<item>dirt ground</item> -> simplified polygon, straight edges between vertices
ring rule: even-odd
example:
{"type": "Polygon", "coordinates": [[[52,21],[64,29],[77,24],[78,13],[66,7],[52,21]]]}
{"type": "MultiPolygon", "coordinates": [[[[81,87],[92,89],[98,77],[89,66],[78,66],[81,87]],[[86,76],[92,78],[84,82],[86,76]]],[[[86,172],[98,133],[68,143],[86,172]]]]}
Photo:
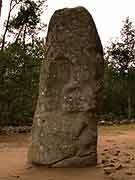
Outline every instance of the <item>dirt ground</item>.
{"type": "Polygon", "coordinates": [[[135,180],[135,125],[126,125],[106,127],[99,127],[98,150],[98,163],[97,167],[89,168],[70,168],[50,169],[43,167],[36,167],[31,165],[27,163],[27,152],[28,146],[30,139],[30,134],[12,135],[0,135],[0,180],[18,180],[16,179],[23,180],[135,180]]]}

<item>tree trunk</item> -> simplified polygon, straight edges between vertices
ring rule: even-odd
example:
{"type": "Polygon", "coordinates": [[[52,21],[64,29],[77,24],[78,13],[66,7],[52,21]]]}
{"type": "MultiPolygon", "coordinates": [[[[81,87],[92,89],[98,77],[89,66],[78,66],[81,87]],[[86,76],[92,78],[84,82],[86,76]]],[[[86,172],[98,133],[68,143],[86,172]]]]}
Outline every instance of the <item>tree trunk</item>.
{"type": "Polygon", "coordinates": [[[128,93],[128,120],[131,120],[132,107],[131,102],[131,95],[132,94],[128,93]]]}
{"type": "Polygon", "coordinates": [[[0,15],[1,17],[1,13],[2,5],[2,0],[0,0],[0,15]]]}
{"type": "Polygon", "coordinates": [[[25,25],[23,35],[23,48],[25,51],[25,43],[26,35],[27,25],[25,25]]]}
{"type": "Polygon", "coordinates": [[[3,36],[2,43],[1,51],[5,50],[4,49],[5,43],[6,34],[8,30],[9,22],[12,9],[12,4],[13,0],[11,0],[10,3],[9,11],[8,16],[7,23],[6,24],[5,31],[3,36]]]}
{"type": "Polygon", "coordinates": [[[18,43],[18,40],[21,34],[22,28],[23,30],[23,24],[19,31],[15,41],[15,43],[18,43]]]}

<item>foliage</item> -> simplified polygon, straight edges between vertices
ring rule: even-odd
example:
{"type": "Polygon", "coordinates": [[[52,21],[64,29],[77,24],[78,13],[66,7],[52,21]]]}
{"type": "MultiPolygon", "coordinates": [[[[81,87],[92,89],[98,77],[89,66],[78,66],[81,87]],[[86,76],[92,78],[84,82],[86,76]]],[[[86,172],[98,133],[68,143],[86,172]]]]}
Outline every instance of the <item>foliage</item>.
{"type": "MultiPolygon", "coordinates": [[[[13,125],[17,126],[20,125],[27,125],[32,123],[32,119],[36,104],[38,93],[38,89],[40,66],[41,62],[45,59],[45,40],[37,37],[41,29],[43,28],[40,23],[40,17],[42,13],[43,5],[43,1],[37,0],[38,1],[30,0],[11,0],[12,2],[10,12],[15,7],[19,8],[17,13],[14,17],[9,13],[8,21],[5,32],[1,41],[0,62],[0,126],[4,126],[13,125]],[[6,35],[7,31],[11,37],[14,37],[14,41],[10,42],[5,40],[6,35]]],[[[104,87],[104,96],[102,116],[106,119],[120,119],[129,117],[130,119],[135,117],[135,70],[135,29],[132,22],[127,17],[124,22],[123,27],[121,31],[120,39],[113,42],[112,41],[110,46],[106,47],[105,52],[105,64],[104,87]]]]}
{"type": "Polygon", "coordinates": [[[45,24],[41,24],[41,18],[40,18],[43,12],[43,8],[48,6],[45,5],[46,0],[10,0],[10,4],[9,8],[8,17],[6,21],[5,22],[5,29],[2,42],[1,49],[3,51],[6,44],[6,36],[8,33],[8,37],[12,37],[10,39],[13,41],[14,38],[16,42],[21,39],[22,42],[23,40],[23,45],[25,46],[26,41],[31,40],[36,37],[37,34],[39,34],[39,31],[44,29],[46,26],[45,24]],[[14,15],[13,11],[18,12],[14,15]]]}
{"type": "Polygon", "coordinates": [[[32,117],[34,112],[36,101],[36,100],[38,93],[38,86],[39,76],[40,66],[42,54],[36,57],[32,55],[33,53],[33,49],[32,47],[29,51],[25,52],[21,45],[22,44],[11,44],[5,51],[1,52],[0,53],[0,60],[1,58],[0,65],[0,78],[1,76],[0,83],[0,107],[1,111],[0,116],[1,121],[0,124],[3,125],[15,125],[24,124],[27,122],[28,124],[32,122],[32,117]]]}
{"type": "Polygon", "coordinates": [[[28,0],[10,0],[10,7],[8,19],[8,23],[6,23],[6,29],[3,36],[1,44],[2,44],[0,54],[0,126],[4,126],[13,125],[17,126],[20,125],[27,125],[32,123],[32,119],[35,108],[38,91],[38,87],[40,67],[41,62],[44,58],[45,46],[45,40],[37,37],[36,35],[39,33],[38,28],[37,28],[40,23],[40,17],[42,13],[42,6],[44,1],[36,0],[38,1],[28,0]],[[12,38],[12,42],[5,41],[7,31],[11,37],[16,37],[14,42],[12,38]],[[18,13],[14,16],[10,14],[15,5],[18,9],[18,13]]]}
{"type": "Polygon", "coordinates": [[[135,86],[134,87],[135,78],[135,29],[132,22],[127,17],[120,33],[120,39],[115,41],[116,42],[111,42],[110,46],[106,48],[105,59],[106,63],[105,80],[105,90],[104,109],[105,113],[107,113],[111,112],[117,116],[122,116],[127,117],[130,119],[135,115],[134,104],[135,104],[134,100],[135,92],[134,94],[135,86]]]}

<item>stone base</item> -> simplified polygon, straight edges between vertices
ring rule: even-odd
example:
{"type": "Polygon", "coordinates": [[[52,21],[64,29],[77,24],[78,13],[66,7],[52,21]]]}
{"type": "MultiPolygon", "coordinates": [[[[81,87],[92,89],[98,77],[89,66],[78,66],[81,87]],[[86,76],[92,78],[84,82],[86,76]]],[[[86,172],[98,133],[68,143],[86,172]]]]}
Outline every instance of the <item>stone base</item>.
{"type": "Polygon", "coordinates": [[[72,158],[72,156],[66,157],[62,159],[49,163],[46,163],[46,162],[39,159],[38,160],[37,153],[34,152],[32,148],[30,152],[29,150],[28,156],[29,162],[30,163],[37,165],[43,165],[47,167],[62,168],[82,168],[92,166],[96,166],[97,164],[97,155],[96,153],[83,155],[82,157],[77,156],[73,156],[72,158]]]}

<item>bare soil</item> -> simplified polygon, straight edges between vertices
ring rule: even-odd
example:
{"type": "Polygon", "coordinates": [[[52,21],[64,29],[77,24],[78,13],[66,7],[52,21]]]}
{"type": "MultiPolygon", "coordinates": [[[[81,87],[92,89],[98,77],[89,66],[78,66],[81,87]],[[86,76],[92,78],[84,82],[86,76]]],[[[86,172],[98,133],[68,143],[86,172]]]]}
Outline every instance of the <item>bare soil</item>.
{"type": "Polygon", "coordinates": [[[16,179],[23,180],[135,180],[135,127],[134,123],[129,125],[125,125],[106,127],[99,127],[98,150],[98,163],[97,167],[85,168],[63,168],[57,169],[41,167],[33,166],[27,163],[27,153],[28,145],[30,141],[30,134],[6,135],[0,135],[0,180],[18,180],[16,179]]]}

